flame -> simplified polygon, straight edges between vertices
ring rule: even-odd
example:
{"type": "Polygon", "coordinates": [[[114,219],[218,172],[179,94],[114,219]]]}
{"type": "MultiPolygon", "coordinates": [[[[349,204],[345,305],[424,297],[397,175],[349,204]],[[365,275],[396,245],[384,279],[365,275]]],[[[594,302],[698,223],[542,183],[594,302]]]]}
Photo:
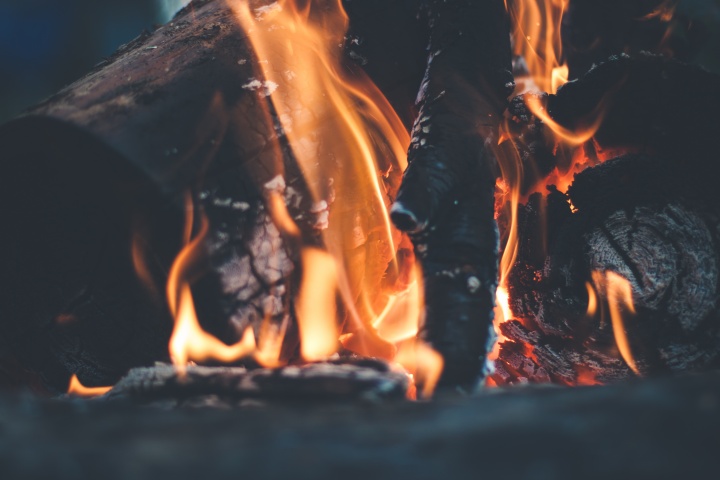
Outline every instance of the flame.
{"type": "MultiPolygon", "coordinates": [[[[304,244],[304,236],[290,214],[281,189],[266,189],[266,206],[275,225],[291,242],[300,247],[301,272],[300,287],[293,306],[300,338],[300,353],[304,361],[318,361],[335,354],[340,343],[354,351],[393,360],[397,351],[396,345],[416,336],[423,298],[419,270],[412,262],[398,262],[395,255],[403,245],[389,218],[390,195],[407,163],[406,157],[409,135],[385,98],[361,71],[349,72],[342,62],[342,43],[349,22],[339,0],[282,1],[271,3],[255,1],[230,1],[230,6],[253,46],[257,77],[245,86],[271,103],[273,115],[278,118],[315,204],[331,206],[329,220],[321,226],[324,249],[304,244]],[[384,273],[398,279],[392,286],[383,281],[383,273],[357,267],[359,247],[367,258],[378,256],[391,267],[384,273]],[[339,312],[344,313],[347,332],[341,336],[339,312]]],[[[178,369],[190,362],[214,361],[231,362],[251,354],[262,366],[282,365],[281,353],[288,322],[278,326],[265,318],[257,344],[250,328],[236,345],[226,345],[202,329],[195,312],[190,285],[193,267],[200,255],[207,225],[202,217],[200,232],[191,239],[195,211],[188,200],[185,246],[176,259],[167,282],[168,303],[176,321],[170,345],[171,358],[178,369]]],[[[414,349],[413,369],[423,380],[424,394],[429,396],[441,369],[426,345],[414,349]]]]}
{"type": "Polygon", "coordinates": [[[268,368],[273,368],[281,366],[285,363],[281,359],[283,343],[286,333],[289,321],[289,317],[285,317],[283,321],[278,325],[271,321],[270,316],[266,316],[261,326],[257,347],[254,357],[259,364],[268,368]]]}
{"type": "Polygon", "coordinates": [[[228,345],[203,330],[198,321],[189,285],[185,284],[181,289],[178,311],[176,313],[175,326],[170,343],[170,353],[173,364],[182,372],[189,362],[205,362],[211,360],[227,363],[235,362],[254,353],[256,346],[254,333],[250,326],[246,329],[240,341],[232,345],[228,345]]]}
{"type": "Polygon", "coordinates": [[[533,82],[540,90],[554,94],[560,86],[568,81],[568,67],[562,62],[561,23],[563,15],[570,0],[515,0],[509,4],[506,0],[506,7],[511,17],[514,28],[513,33],[513,39],[515,54],[524,57],[533,82]]]}
{"type": "Polygon", "coordinates": [[[336,313],[337,269],[334,258],[326,252],[312,248],[307,248],[302,251],[303,276],[299,294],[295,302],[296,316],[299,328],[301,347],[301,356],[308,361],[315,361],[324,359],[336,352],[338,343],[337,317],[336,313]]]}
{"type": "MultiPolygon", "coordinates": [[[[562,43],[560,35],[562,19],[570,0],[506,0],[505,5],[514,26],[513,35],[514,53],[524,59],[529,71],[529,79],[516,78],[516,94],[524,93],[524,101],[529,111],[542,122],[554,147],[558,165],[552,172],[535,185],[523,187],[524,166],[518,146],[522,139],[513,133],[509,120],[501,127],[499,147],[496,153],[502,176],[497,185],[496,214],[508,220],[500,265],[499,286],[497,291],[494,326],[498,339],[488,360],[498,359],[499,344],[506,340],[501,333],[499,325],[512,318],[507,281],[518,256],[518,206],[533,193],[546,194],[548,185],[554,185],[561,192],[566,192],[573,181],[576,173],[620,154],[642,146],[624,146],[617,148],[600,145],[595,137],[602,124],[609,104],[609,98],[621,84],[606,91],[594,109],[570,127],[560,124],[549,114],[543,101],[545,97],[530,92],[537,90],[553,94],[568,81],[569,69],[563,58],[562,43]],[[593,154],[591,159],[585,152],[588,145],[593,154]]],[[[634,312],[631,284],[617,273],[594,272],[592,283],[586,283],[588,298],[587,317],[599,316],[601,322],[605,322],[606,311],[610,315],[617,347],[624,360],[632,371],[639,374],[624,324],[634,312]]],[[[677,6],[677,0],[658,1],[654,10],[638,20],[655,20],[669,24],[659,50],[673,29],[671,22],[677,6]]],[[[577,383],[582,384],[597,383],[591,370],[579,370],[577,383]]],[[[571,212],[578,210],[570,203],[571,212]]]]}
{"type": "Polygon", "coordinates": [[[94,397],[103,395],[111,390],[113,388],[111,386],[101,387],[85,387],[79,380],[76,374],[73,374],[70,381],[67,392],[68,395],[83,397],[94,397]]]}
{"type": "Polygon", "coordinates": [[[586,313],[587,317],[594,317],[597,312],[598,306],[598,301],[596,292],[594,286],[590,282],[586,282],[586,287],[588,294],[588,305],[586,313]]]}
{"type": "Polygon", "coordinates": [[[419,328],[419,322],[424,302],[423,295],[422,274],[420,265],[415,263],[409,275],[409,284],[406,289],[390,297],[385,308],[374,322],[373,326],[381,337],[392,343],[399,343],[417,336],[419,328]]]}
{"type": "Polygon", "coordinates": [[[229,363],[250,355],[255,352],[255,337],[251,328],[246,329],[240,341],[233,345],[228,345],[203,330],[198,320],[193,300],[189,281],[190,274],[202,250],[202,244],[208,229],[207,219],[202,217],[200,231],[192,240],[192,227],[195,216],[191,197],[189,194],[186,198],[186,224],[184,235],[187,244],[175,259],[169,273],[166,292],[168,304],[175,319],[175,325],[170,339],[169,348],[171,360],[178,370],[183,372],[189,362],[202,362],[212,360],[229,363]]]}
{"type": "Polygon", "coordinates": [[[629,281],[622,276],[612,271],[602,272],[595,271],[592,276],[596,287],[601,292],[605,292],[611,319],[615,341],[619,351],[623,359],[630,369],[637,375],[641,375],[631,349],[625,326],[627,317],[636,314],[632,296],[632,287],[629,281]]]}
{"type": "Polygon", "coordinates": [[[658,19],[663,22],[670,22],[673,18],[675,14],[678,5],[678,0],[664,0],[654,9],[649,13],[641,18],[644,20],[658,19]]]}
{"type": "Polygon", "coordinates": [[[403,367],[412,377],[416,385],[423,386],[420,392],[420,399],[426,399],[431,398],[442,373],[444,366],[444,360],[441,354],[440,354],[429,345],[418,339],[412,339],[400,345],[395,361],[403,367]]]}
{"type": "MultiPolygon", "coordinates": [[[[418,267],[412,262],[398,262],[396,254],[401,247],[401,236],[391,223],[388,209],[394,188],[407,165],[406,153],[410,138],[401,121],[376,86],[359,70],[350,70],[342,62],[342,46],[349,21],[340,0],[281,0],[268,5],[264,2],[229,2],[238,22],[247,33],[256,56],[258,83],[265,86],[263,94],[271,103],[315,202],[331,204],[329,221],[322,233],[326,253],[315,248],[302,247],[303,272],[300,290],[295,306],[300,331],[302,356],[307,361],[324,358],[335,352],[339,339],[345,348],[358,353],[392,360],[397,353],[396,345],[416,335],[422,304],[422,289],[418,267]],[[368,260],[380,257],[391,267],[387,272],[372,271],[368,260]],[[341,309],[345,316],[345,333],[339,335],[337,314],[341,309]],[[405,279],[392,285],[382,281],[383,275],[405,279]],[[333,191],[343,192],[335,198],[333,191]]],[[[300,237],[279,196],[271,200],[272,217],[283,231],[300,237]]]]}
{"type": "Polygon", "coordinates": [[[625,328],[625,321],[623,317],[623,309],[633,315],[636,313],[634,307],[632,296],[632,287],[628,281],[620,275],[610,271],[606,273],[607,289],[607,295],[615,340],[619,350],[627,365],[638,375],[641,375],[633,356],[625,328]]]}
{"type": "Polygon", "coordinates": [[[590,124],[573,131],[562,126],[551,117],[538,97],[534,95],[525,95],[525,101],[526,105],[534,115],[545,123],[555,135],[557,139],[571,146],[579,146],[592,139],[602,123],[603,117],[600,113],[599,109],[591,115],[592,120],[590,124]]]}

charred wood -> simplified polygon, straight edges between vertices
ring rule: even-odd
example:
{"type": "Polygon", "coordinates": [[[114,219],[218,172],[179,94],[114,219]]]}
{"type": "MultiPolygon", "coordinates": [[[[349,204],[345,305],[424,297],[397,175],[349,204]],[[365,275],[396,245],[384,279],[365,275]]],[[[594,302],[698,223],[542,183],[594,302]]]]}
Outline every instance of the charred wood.
{"type": "Polygon", "coordinates": [[[102,398],[109,400],[127,400],[139,403],[159,405],[164,407],[201,406],[229,407],[247,404],[257,405],[270,403],[339,402],[393,400],[403,400],[408,392],[408,378],[405,374],[391,371],[385,363],[367,361],[355,363],[325,363],[290,366],[274,369],[259,369],[249,370],[239,367],[208,367],[190,366],[183,373],[169,365],[162,365],[133,369],[124,377],[102,398]]]}
{"type": "Polygon", "coordinates": [[[392,219],[399,228],[412,234],[416,252],[423,266],[426,308],[420,336],[443,355],[445,363],[441,384],[472,389],[482,376],[482,367],[490,339],[489,330],[496,286],[498,240],[494,217],[495,160],[488,146],[496,142],[498,125],[513,85],[508,18],[503,2],[441,1],[425,1],[430,28],[430,40],[427,67],[417,100],[418,116],[414,125],[408,158],[409,164],[392,210],[392,219]]]}

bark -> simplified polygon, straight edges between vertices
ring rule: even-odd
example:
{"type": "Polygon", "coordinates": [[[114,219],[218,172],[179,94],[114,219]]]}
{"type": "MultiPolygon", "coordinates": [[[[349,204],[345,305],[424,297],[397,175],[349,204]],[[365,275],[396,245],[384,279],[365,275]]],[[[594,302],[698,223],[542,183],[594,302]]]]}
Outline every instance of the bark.
{"type": "Polygon", "coordinates": [[[497,141],[497,127],[513,85],[507,13],[502,1],[478,2],[460,1],[426,1],[431,34],[427,67],[417,100],[419,111],[408,156],[409,165],[392,211],[392,219],[400,229],[412,233],[417,254],[423,266],[426,304],[421,336],[444,356],[445,365],[441,384],[473,389],[482,377],[482,367],[490,339],[489,334],[497,277],[497,260],[498,240],[493,211],[495,175],[495,161],[488,146],[497,141]]]}
{"type": "Polygon", "coordinates": [[[191,366],[182,374],[169,365],[133,369],[102,398],[108,400],[123,400],[161,406],[166,408],[198,405],[218,407],[225,407],[274,403],[298,405],[307,402],[341,402],[399,400],[405,399],[408,392],[408,378],[405,374],[391,371],[383,362],[369,361],[352,363],[345,361],[333,363],[318,363],[299,366],[289,366],[276,369],[248,369],[236,367],[203,367],[191,366]]]}

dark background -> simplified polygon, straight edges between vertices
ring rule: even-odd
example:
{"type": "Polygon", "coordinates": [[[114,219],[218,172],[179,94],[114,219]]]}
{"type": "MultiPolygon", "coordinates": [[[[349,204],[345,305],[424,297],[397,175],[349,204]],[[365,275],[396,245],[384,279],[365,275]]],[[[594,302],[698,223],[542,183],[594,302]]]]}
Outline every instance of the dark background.
{"type": "MultiPolygon", "coordinates": [[[[0,0],[0,124],[80,77],[101,60],[154,24],[167,22],[185,0],[0,0]]],[[[701,32],[698,41],[704,46],[691,59],[712,70],[720,72],[720,0],[680,0],[679,12],[695,22],[693,32],[701,32]]]]}
{"type": "Polygon", "coordinates": [[[107,56],[154,24],[167,22],[173,11],[181,7],[182,0],[0,0],[0,124],[9,119],[78,78],[107,56]]]}

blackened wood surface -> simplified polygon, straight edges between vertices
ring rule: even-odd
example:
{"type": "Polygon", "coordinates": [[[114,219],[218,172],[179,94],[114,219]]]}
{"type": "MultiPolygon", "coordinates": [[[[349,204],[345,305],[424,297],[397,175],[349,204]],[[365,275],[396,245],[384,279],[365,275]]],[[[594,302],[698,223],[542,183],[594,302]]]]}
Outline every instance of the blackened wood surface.
{"type": "Polygon", "coordinates": [[[644,479],[715,478],[720,466],[716,445],[720,444],[720,380],[717,373],[596,388],[523,388],[472,398],[445,398],[432,403],[353,406],[280,407],[231,411],[205,410],[164,411],[91,401],[40,401],[31,397],[0,397],[0,472],[4,478],[32,478],[133,480],[218,478],[377,479],[497,478],[562,480],[624,478],[644,479]]]}
{"type": "Polygon", "coordinates": [[[614,272],[629,280],[636,314],[624,313],[624,328],[640,374],[649,375],[715,368],[720,365],[719,254],[720,225],[715,207],[690,195],[677,168],[656,157],[626,155],[580,173],[566,195],[552,192],[545,208],[537,194],[520,211],[520,246],[517,264],[510,277],[511,309],[518,320],[502,325],[501,330],[511,341],[502,344],[496,380],[503,383],[521,380],[574,384],[590,381],[609,382],[633,375],[617,348],[603,285],[593,278],[593,272],[614,272]],[[593,284],[599,301],[596,312],[587,315],[589,299],[586,282],[593,284]],[[543,250],[539,238],[547,238],[547,251],[543,250]],[[570,212],[570,201],[577,210],[570,212]]]}
{"type": "Polygon", "coordinates": [[[508,18],[504,3],[499,0],[480,2],[464,0],[427,0],[426,4],[430,29],[430,39],[426,72],[417,99],[419,114],[414,124],[408,158],[409,165],[391,212],[392,219],[399,228],[410,233],[423,269],[426,306],[420,336],[443,355],[445,362],[441,384],[473,389],[482,375],[482,367],[488,346],[497,279],[498,239],[494,218],[495,160],[489,147],[497,142],[497,128],[513,86],[508,18]]]}
{"type": "Polygon", "coordinates": [[[248,369],[240,367],[212,367],[190,366],[182,372],[170,365],[158,365],[130,370],[102,399],[110,401],[122,399],[169,408],[198,404],[223,408],[247,404],[260,405],[268,403],[295,404],[302,402],[307,403],[401,400],[408,396],[409,378],[405,373],[391,370],[386,363],[372,360],[341,361],[286,366],[273,369],[268,368],[248,369]]]}

